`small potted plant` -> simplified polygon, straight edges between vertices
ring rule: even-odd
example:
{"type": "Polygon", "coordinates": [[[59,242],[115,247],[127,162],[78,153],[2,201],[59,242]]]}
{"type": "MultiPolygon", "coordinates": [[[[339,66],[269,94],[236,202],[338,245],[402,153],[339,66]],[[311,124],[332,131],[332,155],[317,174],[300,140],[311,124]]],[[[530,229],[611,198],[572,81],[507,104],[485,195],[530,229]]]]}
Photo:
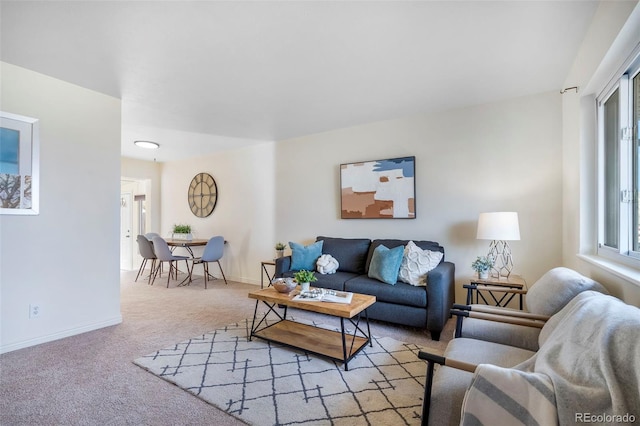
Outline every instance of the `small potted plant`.
{"type": "Polygon", "coordinates": [[[478,274],[479,279],[488,279],[489,270],[494,266],[494,261],[491,257],[483,256],[478,256],[471,266],[478,274]]]}
{"type": "Polygon", "coordinates": [[[175,224],[173,227],[172,238],[176,239],[191,240],[192,240],[191,226],[190,225],[180,224],[175,224]]]}
{"type": "Polygon", "coordinates": [[[294,278],[301,286],[302,291],[308,291],[310,283],[317,281],[314,271],[301,270],[294,273],[294,278]]]}
{"type": "Polygon", "coordinates": [[[277,254],[277,258],[279,258],[283,257],[284,251],[285,248],[286,250],[286,244],[282,243],[283,242],[279,242],[275,244],[275,249],[277,254]]]}

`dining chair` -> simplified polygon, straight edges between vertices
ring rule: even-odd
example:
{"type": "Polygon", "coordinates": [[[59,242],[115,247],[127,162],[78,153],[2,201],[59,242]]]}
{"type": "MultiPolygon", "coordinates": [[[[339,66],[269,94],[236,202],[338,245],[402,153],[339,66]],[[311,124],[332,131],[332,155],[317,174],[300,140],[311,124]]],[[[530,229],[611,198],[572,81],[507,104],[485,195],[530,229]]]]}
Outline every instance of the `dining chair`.
{"type": "Polygon", "coordinates": [[[205,284],[205,290],[207,286],[208,279],[210,275],[208,266],[210,262],[216,262],[218,265],[223,278],[226,284],[228,284],[219,260],[223,257],[224,251],[224,237],[220,236],[215,236],[208,240],[201,257],[193,259],[193,267],[196,264],[203,264],[205,284]]]}
{"type": "Polygon", "coordinates": [[[152,241],[153,237],[161,237],[161,235],[157,233],[153,232],[150,232],[143,235],[150,241],[152,241]]]}
{"type": "Polygon", "coordinates": [[[152,239],[155,254],[160,264],[156,267],[152,283],[154,282],[158,272],[163,262],[169,262],[169,267],[167,283],[167,289],[173,272],[177,280],[178,269],[175,263],[179,261],[184,260],[187,267],[187,276],[180,285],[184,284],[187,280],[191,283],[191,271],[189,268],[188,260],[191,259],[187,256],[174,255],[171,251],[166,241],[162,237],[156,236],[152,239]]]}
{"type": "Polygon", "coordinates": [[[148,260],[152,260],[151,266],[151,270],[149,274],[149,279],[148,284],[151,284],[151,279],[155,269],[155,265],[157,258],[155,254],[152,242],[147,239],[144,235],[137,235],[137,241],[139,252],[143,259],[140,268],[136,277],[135,282],[137,282],[137,280],[146,266],[148,260]]]}

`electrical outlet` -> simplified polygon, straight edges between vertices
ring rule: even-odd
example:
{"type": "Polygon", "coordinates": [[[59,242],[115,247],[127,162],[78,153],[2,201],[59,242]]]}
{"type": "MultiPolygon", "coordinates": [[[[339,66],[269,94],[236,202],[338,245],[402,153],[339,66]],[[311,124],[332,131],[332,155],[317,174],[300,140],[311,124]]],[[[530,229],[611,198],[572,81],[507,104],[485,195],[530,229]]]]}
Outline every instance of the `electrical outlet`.
{"type": "Polygon", "coordinates": [[[35,304],[30,304],[29,309],[29,317],[30,319],[37,318],[39,317],[41,313],[41,309],[39,305],[35,304]]]}

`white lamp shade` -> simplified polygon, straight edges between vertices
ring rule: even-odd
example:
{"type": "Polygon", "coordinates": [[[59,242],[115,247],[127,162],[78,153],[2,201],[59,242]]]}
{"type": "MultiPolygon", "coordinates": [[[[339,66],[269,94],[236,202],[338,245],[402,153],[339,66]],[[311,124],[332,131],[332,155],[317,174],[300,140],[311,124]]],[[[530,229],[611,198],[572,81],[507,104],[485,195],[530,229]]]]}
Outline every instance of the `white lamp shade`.
{"type": "Polygon", "coordinates": [[[492,212],[488,213],[481,213],[479,217],[477,231],[477,239],[494,240],[501,240],[505,241],[510,240],[520,240],[519,224],[517,212],[492,212]]]}

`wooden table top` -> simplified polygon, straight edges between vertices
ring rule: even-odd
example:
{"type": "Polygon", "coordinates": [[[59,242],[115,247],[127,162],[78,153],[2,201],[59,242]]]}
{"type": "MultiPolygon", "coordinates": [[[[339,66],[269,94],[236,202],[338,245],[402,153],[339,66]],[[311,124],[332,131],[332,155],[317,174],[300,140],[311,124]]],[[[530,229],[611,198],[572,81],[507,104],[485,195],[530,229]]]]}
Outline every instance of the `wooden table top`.
{"type": "Polygon", "coordinates": [[[179,246],[183,247],[190,246],[203,246],[207,244],[208,240],[206,239],[194,239],[190,240],[174,239],[166,239],[167,244],[170,246],[179,246]]]}
{"type": "Polygon", "coordinates": [[[289,293],[280,293],[272,287],[256,290],[247,293],[249,298],[260,300],[270,303],[275,303],[313,312],[321,313],[344,318],[352,318],[376,302],[376,296],[354,293],[350,304],[346,304],[334,302],[316,301],[295,301],[291,300],[300,292],[296,289],[289,293]]]}
{"type": "Polygon", "coordinates": [[[521,276],[512,274],[508,278],[504,277],[496,278],[498,277],[490,277],[486,279],[481,279],[475,278],[471,279],[471,283],[476,284],[491,286],[496,286],[516,288],[521,289],[526,286],[526,282],[521,276]]]}

